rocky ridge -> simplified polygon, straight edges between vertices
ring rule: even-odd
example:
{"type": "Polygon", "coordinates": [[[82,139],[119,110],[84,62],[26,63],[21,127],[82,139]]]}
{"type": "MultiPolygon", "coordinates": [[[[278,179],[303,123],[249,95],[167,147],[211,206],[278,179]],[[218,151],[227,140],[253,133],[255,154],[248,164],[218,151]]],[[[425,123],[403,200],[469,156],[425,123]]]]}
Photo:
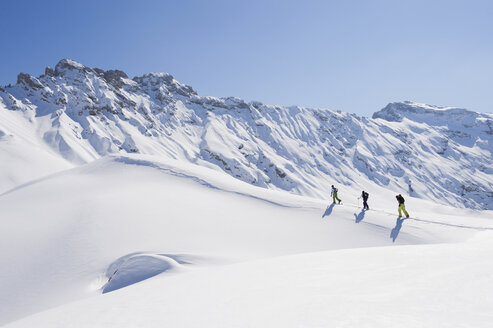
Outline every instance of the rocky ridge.
{"type": "MultiPolygon", "coordinates": [[[[65,58],[38,78],[24,73],[19,74],[16,85],[0,88],[0,110],[19,111],[36,130],[41,140],[66,159],[74,163],[85,163],[106,155],[122,153],[142,153],[187,161],[221,170],[239,179],[258,186],[289,191],[294,193],[327,198],[331,183],[353,190],[359,190],[369,184],[454,206],[493,210],[493,174],[492,161],[493,115],[448,107],[444,108],[408,102],[390,104],[369,118],[331,110],[266,105],[260,102],[247,102],[233,97],[223,98],[199,96],[193,88],[178,82],[171,74],[151,73],[131,79],[122,71],[91,68],[65,58]]],[[[0,122],[0,141],[3,127],[0,122]]]]}

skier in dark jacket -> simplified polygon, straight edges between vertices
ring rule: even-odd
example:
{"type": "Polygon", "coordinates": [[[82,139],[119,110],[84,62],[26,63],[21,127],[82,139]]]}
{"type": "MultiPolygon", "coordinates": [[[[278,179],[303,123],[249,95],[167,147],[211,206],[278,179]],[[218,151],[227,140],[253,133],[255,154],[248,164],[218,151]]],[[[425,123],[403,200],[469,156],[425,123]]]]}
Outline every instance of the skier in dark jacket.
{"type": "Polygon", "coordinates": [[[368,206],[367,202],[369,195],[368,193],[363,190],[361,196],[361,197],[363,200],[363,207],[365,210],[369,210],[369,206],[368,206]]]}
{"type": "Polygon", "coordinates": [[[332,185],[331,195],[333,199],[333,203],[335,204],[337,199],[338,203],[339,204],[341,203],[341,199],[338,198],[338,196],[337,192],[338,192],[337,188],[334,187],[334,185],[332,185]]]}
{"type": "Polygon", "coordinates": [[[405,214],[406,218],[409,218],[409,215],[405,208],[405,204],[404,206],[405,201],[402,195],[400,194],[396,196],[397,202],[398,200],[399,205],[398,209],[399,217],[400,219],[402,216],[402,212],[405,214]]]}

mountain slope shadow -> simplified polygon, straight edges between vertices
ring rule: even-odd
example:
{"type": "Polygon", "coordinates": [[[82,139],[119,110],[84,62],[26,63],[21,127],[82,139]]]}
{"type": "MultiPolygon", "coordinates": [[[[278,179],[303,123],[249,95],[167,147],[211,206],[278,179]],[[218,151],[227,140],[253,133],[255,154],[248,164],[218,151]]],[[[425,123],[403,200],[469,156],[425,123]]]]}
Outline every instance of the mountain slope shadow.
{"type": "Polygon", "coordinates": [[[358,214],[354,213],[355,219],[355,223],[357,223],[361,222],[364,218],[366,211],[365,209],[361,209],[363,210],[358,214]]]}
{"type": "Polygon", "coordinates": [[[333,202],[331,205],[326,208],[326,210],[322,216],[323,219],[325,217],[331,215],[333,209],[335,205],[333,202]]]}
{"type": "Polygon", "coordinates": [[[391,239],[392,237],[392,241],[395,242],[400,232],[403,223],[406,218],[397,218],[396,222],[396,226],[392,229],[390,236],[391,239]]]}

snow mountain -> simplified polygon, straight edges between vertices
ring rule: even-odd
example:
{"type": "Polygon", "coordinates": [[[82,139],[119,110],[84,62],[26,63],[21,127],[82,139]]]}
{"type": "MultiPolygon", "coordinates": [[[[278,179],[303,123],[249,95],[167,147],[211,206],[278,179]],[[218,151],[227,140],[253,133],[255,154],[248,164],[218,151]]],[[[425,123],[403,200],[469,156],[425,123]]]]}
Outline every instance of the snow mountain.
{"type": "Polygon", "coordinates": [[[177,81],[168,73],[151,73],[131,79],[122,71],[90,68],[69,59],[64,59],[38,77],[20,73],[16,84],[0,88],[0,139],[3,175],[0,181],[0,193],[20,184],[64,168],[91,162],[107,155],[136,153],[187,162],[224,172],[235,178],[256,186],[324,199],[328,198],[331,183],[338,186],[342,197],[349,194],[356,195],[368,187],[385,189],[448,205],[478,209],[493,209],[493,114],[480,113],[458,108],[433,106],[409,102],[392,103],[368,118],[332,110],[267,105],[257,101],[247,102],[234,97],[223,98],[199,96],[193,88],[177,81]],[[18,167],[33,162],[37,163],[37,168],[20,175],[18,167]],[[12,150],[25,147],[31,155],[21,158],[12,150]]]}
{"type": "Polygon", "coordinates": [[[492,115],[412,103],[393,103],[369,118],[324,109],[272,106],[230,98],[203,97],[168,74],[153,73],[131,79],[122,71],[91,68],[65,58],[38,78],[21,72],[16,85],[0,89],[0,250],[0,326],[13,327],[330,327],[393,327],[397,321],[403,327],[491,326],[493,309],[491,270],[493,217],[492,208],[492,178],[491,155],[492,115]],[[411,218],[397,217],[395,192],[404,193],[411,218]],[[331,183],[337,185],[344,205],[336,205],[327,200],[331,183]],[[369,192],[370,210],[361,209],[361,188],[369,192]]]}

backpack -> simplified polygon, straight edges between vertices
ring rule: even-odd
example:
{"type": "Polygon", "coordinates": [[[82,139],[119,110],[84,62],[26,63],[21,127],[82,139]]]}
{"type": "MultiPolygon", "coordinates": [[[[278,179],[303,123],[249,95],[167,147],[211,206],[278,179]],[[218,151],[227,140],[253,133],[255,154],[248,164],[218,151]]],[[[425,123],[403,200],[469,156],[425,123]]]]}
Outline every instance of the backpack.
{"type": "Polygon", "coordinates": [[[364,198],[368,199],[369,195],[367,192],[364,192],[363,194],[363,198],[364,198]]]}

